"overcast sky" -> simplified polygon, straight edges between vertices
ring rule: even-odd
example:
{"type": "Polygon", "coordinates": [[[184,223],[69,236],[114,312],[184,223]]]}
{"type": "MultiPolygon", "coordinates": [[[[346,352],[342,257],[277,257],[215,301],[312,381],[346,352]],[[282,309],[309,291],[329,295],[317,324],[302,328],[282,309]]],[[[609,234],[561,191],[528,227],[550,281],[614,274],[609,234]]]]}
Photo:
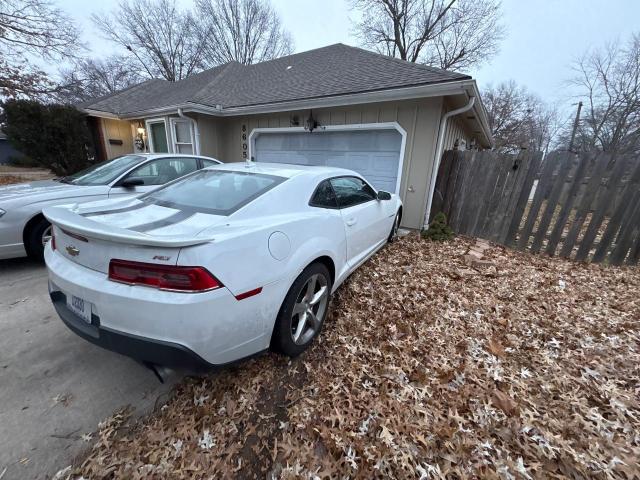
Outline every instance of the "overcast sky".
{"type": "MultiPolygon", "coordinates": [[[[481,88],[486,85],[512,79],[548,101],[561,104],[565,110],[578,99],[567,99],[574,93],[563,82],[572,75],[570,68],[571,62],[586,50],[617,39],[626,40],[635,29],[640,32],[640,0],[503,0],[503,22],[507,28],[507,35],[501,46],[500,52],[493,60],[474,71],[467,72],[476,78],[481,88]]],[[[300,1],[296,0],[271,0],[274,6],[280,14],[285,26],[293,36],[296,53],[339,42],[357,46],[357,39],[353,37],[350,19],[349,0],[300,1]]],[[[84,32],[84,38],[97,55],[108,53],[114,49],[100,39],[89,19],[91,13],[109,10],[117,5],[117,1],[88,2],[84,0],[59,0],[60,7],[68,12],[79,24],[84,32]]],[[[192,5],[190,0],[182,0],[186,6],[192,5]]]]}

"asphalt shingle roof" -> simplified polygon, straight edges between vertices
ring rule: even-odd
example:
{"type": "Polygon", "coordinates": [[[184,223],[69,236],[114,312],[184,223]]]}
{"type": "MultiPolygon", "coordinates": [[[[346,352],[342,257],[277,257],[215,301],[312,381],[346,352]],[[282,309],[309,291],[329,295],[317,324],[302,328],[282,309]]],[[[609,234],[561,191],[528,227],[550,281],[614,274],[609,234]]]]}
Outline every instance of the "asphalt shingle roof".
{"type": "Polygon", "coordinates": [[[119,114],[124,114],[188,103],[228,108],[341,95],[445,82],[472,78],[466,75],[408,62],[361,49],[341,44],[329,46],[252,65],[242,65],[234,61],[211,69],[177,82],[169,82],[162,80],[150,80],[116,93],[79,105],[83,108],[119,114]]]}

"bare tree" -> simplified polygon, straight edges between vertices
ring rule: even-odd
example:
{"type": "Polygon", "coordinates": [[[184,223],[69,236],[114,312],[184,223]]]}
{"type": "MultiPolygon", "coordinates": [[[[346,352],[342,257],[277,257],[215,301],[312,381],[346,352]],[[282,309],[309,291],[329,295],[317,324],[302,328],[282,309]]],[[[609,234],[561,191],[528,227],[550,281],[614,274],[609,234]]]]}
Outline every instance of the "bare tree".
{"type": "Polygon", "coordinates": [[[486,88],[483,94],[483,99],[488,114],[488,118],[495,144],[495,150],[506,153],[516,153],[523,149],[539,151],[547,151],[552,144],[559,130],[558,116],[556,110],[546,105],[536,96],[527,91],[524,87],[519,87],[515,82],[511,81],[486,88]]]}
{"type": "Polygon", "coordinates": [[[0,49],[2,53],[0,60],[0,96],[7,98],[24,97],[44,97],[59,90],[59,86],[42,71],[26,59],[27,55],[31,55],[48,60],[57,60],[72,57],[80,45],[78,41],[78,31],[72,21],[48,0],[1,0],[0,5],[0,49]]]}
{"type": "Polygon", "coordinates": [[[283,28],[277,13],[266,0],[196,0],[196,5],[199,21],[199,28],[205,44],[205,52],[204,57],[208,65],[212,66],[234,61],[244,64],[251,64],[280,57],[292,53],[293,46],[290,34],[283,28]]]}
{"type": "Polygon", "coordinates": [[[122,0],[117,10],[110,14],[92,15],[95,26],[102,31],[106,38],[123,47],[129,52],[128,57],[135,62],[140,72],[149,77],[161,77],[170,81],[177,81],[201,70],[204,43],[198,33],[193,16],[190,12],[178,9],[175,0],[122,0]]]}
{"type": "Polygon", "coordinates": [[[612,43],[604,47],[587,53],[573,64],[576,75],[570,82],[578,88],[585,105],[584,115],[577,132],[575,145],[578,150],[596,150],[625,153],[640,153],[640,35],[635,33],[626,44],[612,43]]]}
{"type": "Polygon", "coordinates": [[[57,94],[57,99],[64,103],[76,103],[92,99],[121,90],[144,80],[129,57],[115,55],[100,59],[82,59],[76,62],[71,69],[61,71],[62,82],[65,87],[57,94]]]}
{"type": "Polygon", "coordinates": [[[501,6],[499,0],[352,0],[353,8],[360,13],[361,18],[355,25],[356,33],[365,47],[374,49],[380,53],[415,62],[450,70],[467,69],[489,59],[498,51],[498,46],[504,35],[504,27],[500,24],[501,6]]]}

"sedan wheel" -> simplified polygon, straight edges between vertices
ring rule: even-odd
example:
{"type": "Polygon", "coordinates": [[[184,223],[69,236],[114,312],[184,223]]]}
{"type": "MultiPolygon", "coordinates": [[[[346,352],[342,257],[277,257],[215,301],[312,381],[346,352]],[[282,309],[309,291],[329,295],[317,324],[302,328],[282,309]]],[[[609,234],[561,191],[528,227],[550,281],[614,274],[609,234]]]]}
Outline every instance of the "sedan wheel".
{"type": "Polygon", "coordinates": [[[306,268],[293,283],[282,305],[277,318],[272,337],[272,348],[286,355],[294,357],[303,352],[320,332],[328,311],[331,289],[331,276],[326,266],[320,263],[314,263],[306,268]]]}
{"type": "Polygon", "coordinates": [[[25,233],[25,248],[29,256],[35,259],[42,260],[44,253],[44,248],[47,242],[51,240],[52,232],[51,224],[43,216],[34,224],[30,225],[25,233]]]}
{"type": "Polygon", "coordinates": [[[53,226],[49,225],[42,234],[41,241],[43,249],[50,240],[51,240],[52,234],[52,227],[53,226]]]}

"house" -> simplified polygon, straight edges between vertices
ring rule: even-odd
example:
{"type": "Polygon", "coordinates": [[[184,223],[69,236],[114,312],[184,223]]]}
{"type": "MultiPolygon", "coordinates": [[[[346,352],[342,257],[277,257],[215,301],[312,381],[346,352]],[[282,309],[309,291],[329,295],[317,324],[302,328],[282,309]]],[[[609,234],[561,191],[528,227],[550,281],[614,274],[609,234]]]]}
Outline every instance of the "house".
{"type": "Polygon", "coordinates": [[[211,156],[225,162],[243,161],[325,164],[353,169],[364,175],[378,188],[399,194],[404,202],[402,225],[409,228],[423,227],[435,180],[435,165],[445,148],[489,148],[492,142],[486,115],[475,81],[470,76],[411,63],[342,44],[337,44],[252,65],[231,62],[176,82],[150,80],[116,93],[80,105],[90,118],[102,157],[107,158],[138,151],[192,153],[211,156]]]}

